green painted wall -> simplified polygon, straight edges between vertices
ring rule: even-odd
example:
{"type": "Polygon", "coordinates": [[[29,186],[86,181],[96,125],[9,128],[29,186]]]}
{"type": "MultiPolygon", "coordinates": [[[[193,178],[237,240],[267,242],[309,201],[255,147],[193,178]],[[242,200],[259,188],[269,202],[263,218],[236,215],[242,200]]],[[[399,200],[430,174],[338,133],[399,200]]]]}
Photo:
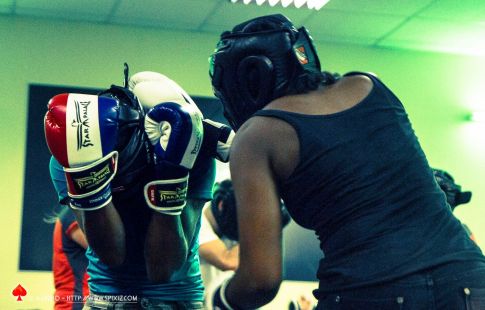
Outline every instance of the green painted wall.
{"type": "MultiPolygon", "coordinates": [[[[212,95],[208,74],[208,58],[217,40],[217,35],[197,33],[164,31],[148,28],[138,28],[79,23],[56,22],[47,20],[15,18],[0,16],[0,152],[2,156],[0,163],[0,192],[3,210],[0,219],[0,233],[2,237],[0,263],[0,309],[25,308],[51,309],[52,280],[51,273],[18,272],[18,262],[22,208],[24,163],[26,143],[28,87],[30,83],[104,88],[113,83],[122,84],[122,63],[128,61],[133,72],[147,70],[162,72],[177,81],[191,94],[207,96],[212,95]],[[21,306],[10,293],[20,283],[28,292],[21,306]]],[[[473,191],[472,203],[457,208],[456,215],[474,231],[481,246],[485,249],[485,123],[472,123],[464,121],[464,115],[472,108],[485,109],[485,59],[441,54],[367,48],[355,46],[320,43],[317,47],[324,67],[332,71],[344,72],[354,70],[372,71],[382,78],[402,100],[408,111],[418,136],[431,164],[449,171],[464,188],[473,191]]]]}

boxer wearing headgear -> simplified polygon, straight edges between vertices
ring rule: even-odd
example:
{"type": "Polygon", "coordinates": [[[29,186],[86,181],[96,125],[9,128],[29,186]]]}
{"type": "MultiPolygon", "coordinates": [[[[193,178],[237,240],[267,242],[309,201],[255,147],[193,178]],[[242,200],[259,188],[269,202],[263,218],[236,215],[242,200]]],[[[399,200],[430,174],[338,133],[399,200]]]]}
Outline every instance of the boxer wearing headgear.
{"type": "MultiPolygon", "coordinates": [[[[216,149],[206,148],[203,154],[204,139],[202,117],[200,111],[183,89],[167,77],[150,89],[141,87],[145,81],[135,80],[136,74],[130,78],[126,67],[124,87],[112,86],[98,95],[70,94],[54,97],[50,102],[45,124],[47,142],[55,158],[52,168],[66,173],[68,183],[90,185],[80,194],[68,187],[70,204],[77,214],[89,243],[88,253],[90,281],[89,285],[91,296],[86,302],[87,307],[121,307],[114,298],[106,304],[107,299],[122,295],[136,296],[136,302],[148,308],[161,307],[168,309],[202,309],[203,291],[197,257],[197,237],[201,210],[204,203],[212,198],[212,188],[215,176],[214,157],[228,157],[228,135],[222,135],[220,125],[214,132],[219,134],[206,137],[217,141],[208,143],[216,149]],[[63,133],[72,124],[85,126],[70,136],[63,133]],[[89,122],[82,118],[89,115],[89,122]],[[148,105],[146,97],[152,100],[148,105]],[[77,139],[86,143],[76,143],[77,139]]],[[[60,177],[56,182],[67,182],[60,177]]]]}
{"type": "Polygon", "coordinates": [[[438,309],[446,309],[451,305],[464,310],[466,302],[475,303],[485,296],[485,257],[447,207],[445,196],[437,184],[402,103],[376,75],[364,72],[349,72],[339,78],[329,73],[321,73],[317,54],[306,31],[295,27],[282,15],[268,15],[246,21],[223,33],[211,58],[210,75],[215,95],[221,99],[226,116],[237,133],[231,148],[230,168],[237,206],[240,248],[240,264],[234,276],[219,287],[212,298],[216,309],[253,309],[265,305],[275,297],[282,279],[282,256],[280,200],[284,201],[289,214],[296,223],[315,232],[325,255],[318,267],[317,276],[320,285],[313,293],[318,301],[317,309],[391,309],[395,308],[428,309],[431,302],[438,309]],[[431,279],[433,287],[420,284],[416,277],[431,279]]]}
{"type": "Polygon", "coordinates": [[[271,101],[284,95],[293,94],[316,89],[320,84],[331,84],[335,82],[336,76],[327,72],[321,72],[320,63],[310,35],[305,27],[297,29],[285,16],[278,14],[254,19],[235,27],[232,31],[223,33],[215,51],[210,60],[211,64],[210,72],[213,87],[217,97],[224,102],[224,114],[231,124],[236,130],[255,112],[263,107],[271,101]]]}

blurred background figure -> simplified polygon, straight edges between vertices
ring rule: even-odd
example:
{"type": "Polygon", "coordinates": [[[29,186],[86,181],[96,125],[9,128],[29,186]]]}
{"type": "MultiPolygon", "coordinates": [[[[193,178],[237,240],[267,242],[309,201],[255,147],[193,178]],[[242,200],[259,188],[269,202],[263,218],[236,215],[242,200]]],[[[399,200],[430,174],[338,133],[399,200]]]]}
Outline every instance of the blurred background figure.
{"type": "Polygon", "coordinates": [[[80,228],[72,211],[65,205],[59,214],[55,224],[53,236],[53,272],[55,288],[55,293],[54,298],[55,304],[54,309],[58,310],[65,309],[73,310],[82,309],[84,304],[84,299],[89,295],[87,267],[88,263],[85,253],[88,245],[84,234],[80,228]]]}
{"type": "MultiPolygon", "coordinates": [[[[89,294],[87,269],[88,261],[85,255],[88,244],[86,238],[79,225],[73,212],[67,205],[67,189],[64,182],[52,182],[58,194],[59,204],[55,207],[59,207],[60,211],[54,210],[53,215],[45,216],[44,221],[48,223],[54,223],[52,267],[55,288],[54,299],[54,309],[59,310],[75,310],[82,309],[84,304],[84,300],[89,294]]],[[[52,180],[56,180],[64,178],[63,174],[56,170],[50,168],[50,173],[52,180]]]]}
{"type": "Polygon", "coordinates": [[[235,220],[235,201],[231,181],[228,179],[216,184],[215,183],[213,200],[205,204],[202,214],[199,242],[200,268],[205,289],[204,296],[206,309],[212,309],[211,296],[216,287],[232,275],[239,265],[239,245],[237,241],[228,237],[227,234],[233,236],[232,232],[237,231],[237,223],[235,220]]]}
{"type": "MultiPolygon", "coordinates": [[[[472,196],[472,192],[468,191],[462,191],[460,185],[456,184],[453,177],[447,172],[443,170],[439,169],[433,168],[433,172],[436,180],[438,184],[445,194],[446,195],[447,201],[450,206],[452,211],[454,211],[456,207],[460,205],[469,203],[472,196]]],[[[470,238],[476,242],[476,238],[467,225],[462,223],[470,238]]]]}
{"type": "Polygon", "coordinates": [[[288,310],[312,310],[316,309],[316,305],[313,297],[308,296],[304,294],[301,294],[297,300],[292,300],[289,305],[288,310]]]}

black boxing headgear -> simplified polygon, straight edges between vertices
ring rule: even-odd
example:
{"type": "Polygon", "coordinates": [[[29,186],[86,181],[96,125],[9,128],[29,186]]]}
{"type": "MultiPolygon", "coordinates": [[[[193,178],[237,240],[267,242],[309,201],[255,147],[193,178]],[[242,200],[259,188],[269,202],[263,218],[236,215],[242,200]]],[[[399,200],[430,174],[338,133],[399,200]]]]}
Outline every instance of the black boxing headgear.
{"type": "Polygon", "coordinates": [[[236,206],[235,197],[231,180],[225,180],[215,184],[215,186],[211,203],[211,210],[218,226],[221,237],[225,237],[232,240],[238,240],[238,230],[236,206]]]}
{"type": "Polygon", "coordinates": [[[461,186],[456,184],[453,177],[445,171],[437,169],[433,169],[433,173],[438,184],[442,190],[446,194],[447,202],[451,206],[452,210],[459,205],[468,203],[471,199],[472,192],[468,191],[462,192],[461,190],[461,186]]]}
{"type": "MultiPolygon", "coordinates": [[[[219,232],[221,236],[234,241],[239,241],[237,215],[237,210],[234,192],[231,180],[228,179],[216,184],[213,196],[213,200],[211,202],[211,210],[214,217],[219,228],[219,232]]],[[[291,218],[282,200],[280,203],[282,227],[286,226],[291,222],[291,218]]]]}
{"type": "Polygon", "coordinates": [[[224,114],[235,131],[242,125],[242,124],[256,112],[275,99],[288,94],[297,93],[295,83],[305,79],[313,79],[311,73],[321,74],[320,62],[308,31],[304,27],[296,29],[290,20],[281,14],[275,14],[252,19],[234,27],[232,31],[227,31],[222,34],[215,51],[210,58],[210,74],[215,95],[221,100],[224,107],[224,114]]]}
{"type": "MultiPolygon", "coordinates": [[[[126,189],[140,178],[150,162],[149,149],[149,145],[144,128],[144,110],[135,96],[127,87],[112,85],[109,89],[102,91],[97,95],[113,98],[117,100],[119,105],[118,132],[118,139],[115,148],[119,152],[118,165],[118,170],[112,182],[113,192],[122,191],[126,189]]],[[[127,69],[125,66],[125,77],[127,73],[127,69]]]]}

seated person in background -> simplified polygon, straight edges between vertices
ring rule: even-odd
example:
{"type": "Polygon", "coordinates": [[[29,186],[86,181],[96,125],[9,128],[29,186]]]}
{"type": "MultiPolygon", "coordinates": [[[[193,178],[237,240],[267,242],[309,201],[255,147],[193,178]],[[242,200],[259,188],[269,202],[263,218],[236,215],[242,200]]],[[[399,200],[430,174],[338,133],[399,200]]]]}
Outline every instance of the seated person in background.
{"type": "MultiPolygon", "coordinates": [[[[447,201],[451,208],[452,213],[458,205],[466,204],[470,202],[472,195],[471,191],[461,191],[461,186],[455,183],[454,178],[447,172],[443,170],[433,168],[433,172],[436,180],[438,184],[445,194],[447,201]]],[[[465,223],[463,226],[469,235],[472,240],[476,241],[475,237],[471,231],[465,223]]]]}
{"type": "Polygon", "coordinates": [[[204,203],[211,199],[215,173],[214,157],[222,157],[217,152],[222,132],[231,132],[228,128],[203,121],[201,112],[189,96],[178,84],[161,74],[153,72],[140,72],[129,78],[125,69],[125,87],[114,86],[96,96],[80,94],[60,94],[50,100],[45,120],[46,141],[55,160],[51,160],[51,169],[66,176],[52,181],[67,185],[68,204],[75,212],[89,243],[87,251],[90,295],[84,309],[140,308],[147,309],[203,309],[203,289],[197,252],[197,238],[200,226],[200,216],[204,203]]]}
{"type": "MultiPolygon", "coordinates": [[[[74,213],[65,205],[67,200],[62,198],[67,195],[67,190],[65,186],[56,190],[60,192],[59,199],[60,212],[56,212],[56,216],[44,219],[49,223],[55,223],[53,234],[53,245],[52,268],[55,288],[54,301],[54,309],[59,310],[79,310],[83,308],[85,297],[89,295],[87,267],[88,261],[85,254],[88,246],[85,236],[78,224],[74,213]]],[[[59,178],[64,178],[64,174],[56,175],[57,171],[50,171],[52,179],[59,178]]],[[[64,184],[54,182],[54,186],[64,184]]]]}

